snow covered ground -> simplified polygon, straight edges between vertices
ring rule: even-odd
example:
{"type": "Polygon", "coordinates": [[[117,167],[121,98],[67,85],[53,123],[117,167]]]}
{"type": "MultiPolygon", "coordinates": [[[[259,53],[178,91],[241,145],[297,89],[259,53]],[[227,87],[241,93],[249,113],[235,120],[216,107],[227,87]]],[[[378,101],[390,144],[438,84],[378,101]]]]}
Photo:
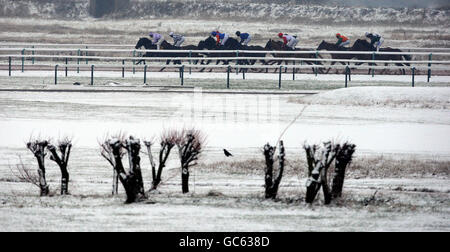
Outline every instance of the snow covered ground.
{"type": "MultiPolygon", "coordinates": [[[[192,93],[143,93],[41,92],[0,92],[0,154],[4,157],[0,162],[0,225],[3,230],[82,230],[211,231],[357,231],[402,230],[415,231],[450,231],[449,206],[450,181],[447,170],[436,174],[425,164],[435,162],[446,165],[450,159],[450,131],[449,88],[356,87],[322,92],[311,96],[289,95],[221,94],[204,94],[198,89],[192,93]],[[288,160],[304,159],[302,144],[306,141],[313,143],[332,139],[349,140],[357,145],[355,165],[362,159],[383,156],[407,161],[420,160],[425,173],[386,174],[382,178],[366,176],[353,176],[346,182],[344,198],[327,207],[322,206],[321,199],[311,207],[303,203],[305,178],[304,167],[290,167],[280,190],[279,201],[275,202],[263,200],[263,175],[226,172],[233,162],[245,162],[249,159],[262,159],[261,148],[266,142],[274,143],[282,131],[306,105],[305,111],[284,136],[288,160]],[[206,132],[208,148],[202,157],[200,166],[192,171],[191,186],[192,192],[186,196],[180,193],[178,162],[173,156],[164,174],[165,182],[161,187],[161,194],[151,195],[148,203],[123,206],[123,194],[111,198],[111,169],[99,154],[98,142],[108,133],[114,133],[121,130],[143,139],[158,135],[165,128],[181,127],[195,126],[206,132]],[[64,135],[73,136],[75,145],[70,165],[71,177],[70,196],[38,199],[36,189],[14,177],[9,167],[17,163],[19,154],[27,166],[35,166],[32,154],[23,146],[31,134],[54,139],[64,135]],[[221,148],[227,148],[236,156],[232,159],[224,158],[221,148]],[[202,167],[212,164],[208,170],[202,167]]],[[[51,161],[47,161],[49,182],[53,191],[59,187],[59,171],[51,161]]],[[[150,177],[148,161],[143,157],[144,174],[147,188],[150,177]]]]}

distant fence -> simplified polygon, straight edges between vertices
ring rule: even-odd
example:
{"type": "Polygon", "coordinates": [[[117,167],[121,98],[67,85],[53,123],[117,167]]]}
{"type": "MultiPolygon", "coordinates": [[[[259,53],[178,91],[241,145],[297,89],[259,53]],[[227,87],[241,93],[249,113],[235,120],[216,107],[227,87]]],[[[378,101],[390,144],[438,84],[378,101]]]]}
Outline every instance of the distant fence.
{"type": "MultiPolygon", "coordinates": [[[[54,68],[55,74],[55,84],[58,84],[58,72],[60,67],[64,68],[66,77],[69,69],[76,69],[78,74],[82,70],[89,70],[91,74],[91,85],[94,85],[94,71],[98,69],[122,69],[122,78],[125,78],[125,71],[132,68],[133,74],[138,69],[144,72],[144,83],[147,83],[147,73],[150,67],[168,68],[177,70],[180,74],[181,85],[183,85],[185,69],[189,69],[189,73],[196,68],[224,69],[227,73],[227,88],[229,88],[230,70],[236,70],[236,74],[241,70],[244,80],[247,69],[276,69],[279,73],[278,87],[281,88],[282,69],[286,74],[288,70],[292,70],[293,81],[298,71],[304,69],[313,69],[313,73],[317,75],[320,69],[331,69],[342,70],[345,75],[345,87],[351,79],[351,72],[355,69],[361,69],[370,70],[373,77],[376,70],[411,70],[412,86],[414,86],[414,77],[418,70],[426,70],[428,78],[429,83],[433,71],[450,71],[450,60],[433,60],[433,56],[450,57],[450,48],[439,48],[447,52],[416,51],[412,52],[403,52],[341,51],[258,51],[236,50],[148,50],[101,48],[88,48],[102,45],[82,45],[86,48],[64,48],[60,45],[56,48],[42,48],[30,47],[20,48],[16,47],[10,48],[0,48],[0,55],[1,67],[7,66],[10,77],[13,70],[19,68],[24,73],[26,59],[31,60],[32,64],[39,67],[54,68]],[[150,57],[144,59],[153,63],[149,65],[136,65],[136,62],[142,59],[141,55],[147,52],[154,53],[187,53],[189,57],[150,57]],[[398,55],[425,56],[427,60],[376,60],[376,55],[398,55]],[[371,60],[345,59],[333,59],[319,57],[328,54],[350,54],[357,55],[370,55],[371,60]],[[193,64],[193,62],[203,60],[224,60],[233,62],[236,64],[222,65],[207,65],[193,64]],[[243,65],[238,63],[244,60],[279,62],[279,65],[243,65]],[[273,57],[272,54],[282,55],[287,54],[291,55],[300,54],[313,54],[317,56],[312,58],[282,57],[273,57]],[[108,54],[119,53],[129,54],[133,56],[89,56],[88,53],[100,52],[108,54]],[[210,57],[219,53],[230,53],[236,57],[210,57]],[[179,61],[179,65],[168,65],[159,63],[166,60],[179,61]],[[409,66],[378,66],[374,64],[396,64],[404,64],[408,62],[409,66]],[[323,63],[335,63],[342,62],[346,65],[323,65],[323,63]],[[255,57],[250,54],[264,54],[264,57],[255,57]],[[48,61],[63,61],[59,65],[48,61]],[[201,57],[192,57],[192,54],[201,54],[201,57]],[[35,65],[38,58],[42,61],[35,65]],[[19,65],[15,64],[17,60],[21,61],[19,65]],[[76,61],[76,64],[69,63],[69,61],[76,61]],[[360,64],[370,64],[364,67],[360,64]],[[41,54],[43,53],[54,53],[52,54],[41,54]],[[111,61],[116,63],[106,63],[111,61]],[[304,65],[309,63],[313,65],[304,65]],[[352,63],[358,65],[350,65],[352,63]]],[[[119,45],[106,45],[110,47],[119,45]]]]}

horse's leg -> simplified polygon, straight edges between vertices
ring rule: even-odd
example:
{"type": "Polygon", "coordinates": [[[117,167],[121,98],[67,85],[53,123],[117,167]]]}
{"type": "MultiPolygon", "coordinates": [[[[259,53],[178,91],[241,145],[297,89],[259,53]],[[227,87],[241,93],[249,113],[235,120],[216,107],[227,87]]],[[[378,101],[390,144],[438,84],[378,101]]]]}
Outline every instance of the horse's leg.
{"type": "MultiPolygon", "coordinates": [[[[406,75],[406,72],[404,68],[400,68],[402,69],[398,69],[400,70],[400,74],[405,75],[406,75]]],[[[395,63],[396,66],[402,67],[405,66],[401,63],[395,63]]]]}

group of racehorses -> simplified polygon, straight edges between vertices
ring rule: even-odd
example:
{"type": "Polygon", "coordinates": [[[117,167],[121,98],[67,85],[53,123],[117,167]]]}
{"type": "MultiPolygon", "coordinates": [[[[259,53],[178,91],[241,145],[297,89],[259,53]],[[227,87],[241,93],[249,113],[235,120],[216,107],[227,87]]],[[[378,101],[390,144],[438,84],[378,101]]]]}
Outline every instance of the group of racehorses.
{"type": "MultiPolygon", "coordinates": [[[[297,53],[293,54],[283,53],[282,54],[270,53],[270,51],[293,51],[291,48],[285,47],[281,41],[269,40],[264,47],[260,46],[247,46],[241,45],[235,38],[229,38],[223,46],[217,44],[215,38],[210,37],[199,42],[197,46],[191,45],[176,47],[166,41],[163,41],[160,48],[164,50],[183,50],[187,51],[210,50],[232,50],[259,51],[255,53],[238,52],[238,56],[235,52],[212,53],[204,52],[181,52],[177,53],[171,52],[146,52],[142,57],[179,58],[187,57],[198,58],[208,57],[223,58],[242,57],[243,59],[238,61],[238,65],[254,65],[258,60],[252,60],[251,57],[260,58],[264,58],[267,54],[271,54],[274,58],[297,58],[314,59],[320,57],[317,53],[297,53]]],[[[346,65],[346,60],[356,59],[364,61],[377,60],[388,61],[395,60],[397,66],[410,66],[409,62],[401,63],[399,62],[412,60],[410,56],[405,54],[365,54],[351,53],[357,51],[374,51],[374,49],[368,41],[363,39],[357,39],[352,47],[340,47],[333,43],[322,41],[316,50],[343,51],[349,53],[331,53],[331,58],[344,61],[332,61],[331,66],[338,62],[346,65]]],[[[135,47],[137,50],[143,47],[148,50],[154,50],[158,47],[149,39],[144,37],[139,39],[135,47]]],[[[282,64],[282,60],[272,60],[268,61],[259,59],[260,63],[264,65],[282,64]]],[[[381,48],[379,52],[395,52],[402,53],[401,49],[388,48],[381,48]]],[[[211,63],[211,60],[203,59],[205,60],[194,60],[190,63],[196,64],[200,63],[205,64],[211,63]]],[[[308,60],[304,60],[305,63],[311,65],[322,65],[320,61],[308,60]]],[[[233,60],[224,59],[222,60],[217,60],[216,64],[222,62],[227,65],[233,60]]],[[[180,60],[175,60],[173,64],[181,64],[180,60]]],[[[145,59],[142,59],[136,64],[145,63],[145,59]]],[[[304,49],[297,49],[294,51],[307,51],[304,49]]],[[[170,58],[165,64],[170,64],[170,58]]],[[[400,70],[405,75],[405,69],[400,70]]],[[[360,62],[355,65],[363,64],[360,62]]],[[[370,62],[369,65],[375,65],[370,62]]],[[[324,72],[320,68],[319,71],[324,72]]],[[[288,60],[285,60],[288,65],[288,60]]],[[[386,67],[389,64],[385,63],[386,67]]]]}

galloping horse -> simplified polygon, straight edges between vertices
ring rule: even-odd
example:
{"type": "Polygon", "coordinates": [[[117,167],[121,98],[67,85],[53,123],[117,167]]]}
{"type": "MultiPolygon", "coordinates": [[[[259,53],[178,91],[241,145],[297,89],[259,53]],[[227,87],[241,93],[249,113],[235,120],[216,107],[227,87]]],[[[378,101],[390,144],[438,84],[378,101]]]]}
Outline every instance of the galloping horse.
{"type": "MultiPolygon", "coordinates": [[[[339,46],[334,43],[329,43],[323,40],[320,44],[316,50],[319,51],[319,50],[336,51],[351,51],[352,49],[353,48],[341,47],[339,46]]],[[[347,60],[352,59],[356,56],[355,55],[350,53],[346,54],[330,53],[332,59],[340,59],[347,60]]],[[[333,65],[336,63],[342,63],[340,64],[346,65],[345,61],[340,61],[338,62],[334,61],[329,65],[333,65]]],[[[326,72],[327,73],[331,70],[331,66],[326,72]]],[[[336,74],[339,71],[337,70],[336,74]]]]}
{"type": "MultiPolygon", "coordinates": [[[[369,54],[356,54],[355,57],[360,60],[372,60],[372,57],[374,57],[374,60],[387,61],[393,60],[394,61],[410,61],[411,59],[410,55],[402,54],[389,55],[385,54],[377,54],[376,51],[370,43],[366,40],[358,39],[354,44],[352,48],[353,51],[372,51],[376,54],[371,55],[369,54]]],[[[379,52],[403,52],[399,49],[387,47],[388,48],[381,48],[379,52]]],[[[410,63],[395,63],[395,65],[400,66],[410,66],[410,63]]],[[[406,74],[405,68],[400,70],[403,75],[406,74]]],[[[374,63],[369,63],[369,65],[377,65],[374,63]]],[[[385,66],[389,65],[385,62],[385,66]]],[[[383,70],[382,73],[383,73],[387,70],[383,70]]],[[[369,72],[370,74],[370,69],[369,72]]]]}
{"type": "MultiPolygon", "coordinates": [[[[275,51],[294,51],[292,49],[284,47],[283,42],[270,39],[266,44],[265,48],[266,50],[275,51]]],[[[273,57],[292,58],[307,58],[307,59],[311,58],[311,59],[319,57],[315,53],[291,54],[280,54],[272,53],[273,57]]],[[[306,64],[311,65],[315,64],[318,65],[322,65],[322,63],[318,61],[305,61],[306,64]]],[[[283,60],[276,60],[275,63],[278,62],[278,65],[281,65],[282,61],[283,60]]],[[[295,51],[306,51],[303,49],[296,49],[295,51]]],[[[285,60],[286,65],[288,65],[289,60],[285,60]]],[[[322,73],[323,71],[320,67],[318,70],[322,73]]],[[[273,62],[272,65],[274,64],[273,62]]],[[[314,72],[314,67],[313,70],[314,72]]]]}
{"type": "MultiPolygon", "coordinates": [[[[157,48],[157,46],[153,44],[151,40],[147,38],[144,37],[139,39],[135,47],[135,49],[139,49],[142,47],[143,47],[147,50],[156,50],[157,48]]],[[[151,52],[147,52],[142,56],[145,57],[156,57],[155,55],[150,53],[151,52]]],[[[139,61],[135,64],[141,64],[143,61],[145,65],[146,64],[145,59],[143,59],[139,61]]]]}

